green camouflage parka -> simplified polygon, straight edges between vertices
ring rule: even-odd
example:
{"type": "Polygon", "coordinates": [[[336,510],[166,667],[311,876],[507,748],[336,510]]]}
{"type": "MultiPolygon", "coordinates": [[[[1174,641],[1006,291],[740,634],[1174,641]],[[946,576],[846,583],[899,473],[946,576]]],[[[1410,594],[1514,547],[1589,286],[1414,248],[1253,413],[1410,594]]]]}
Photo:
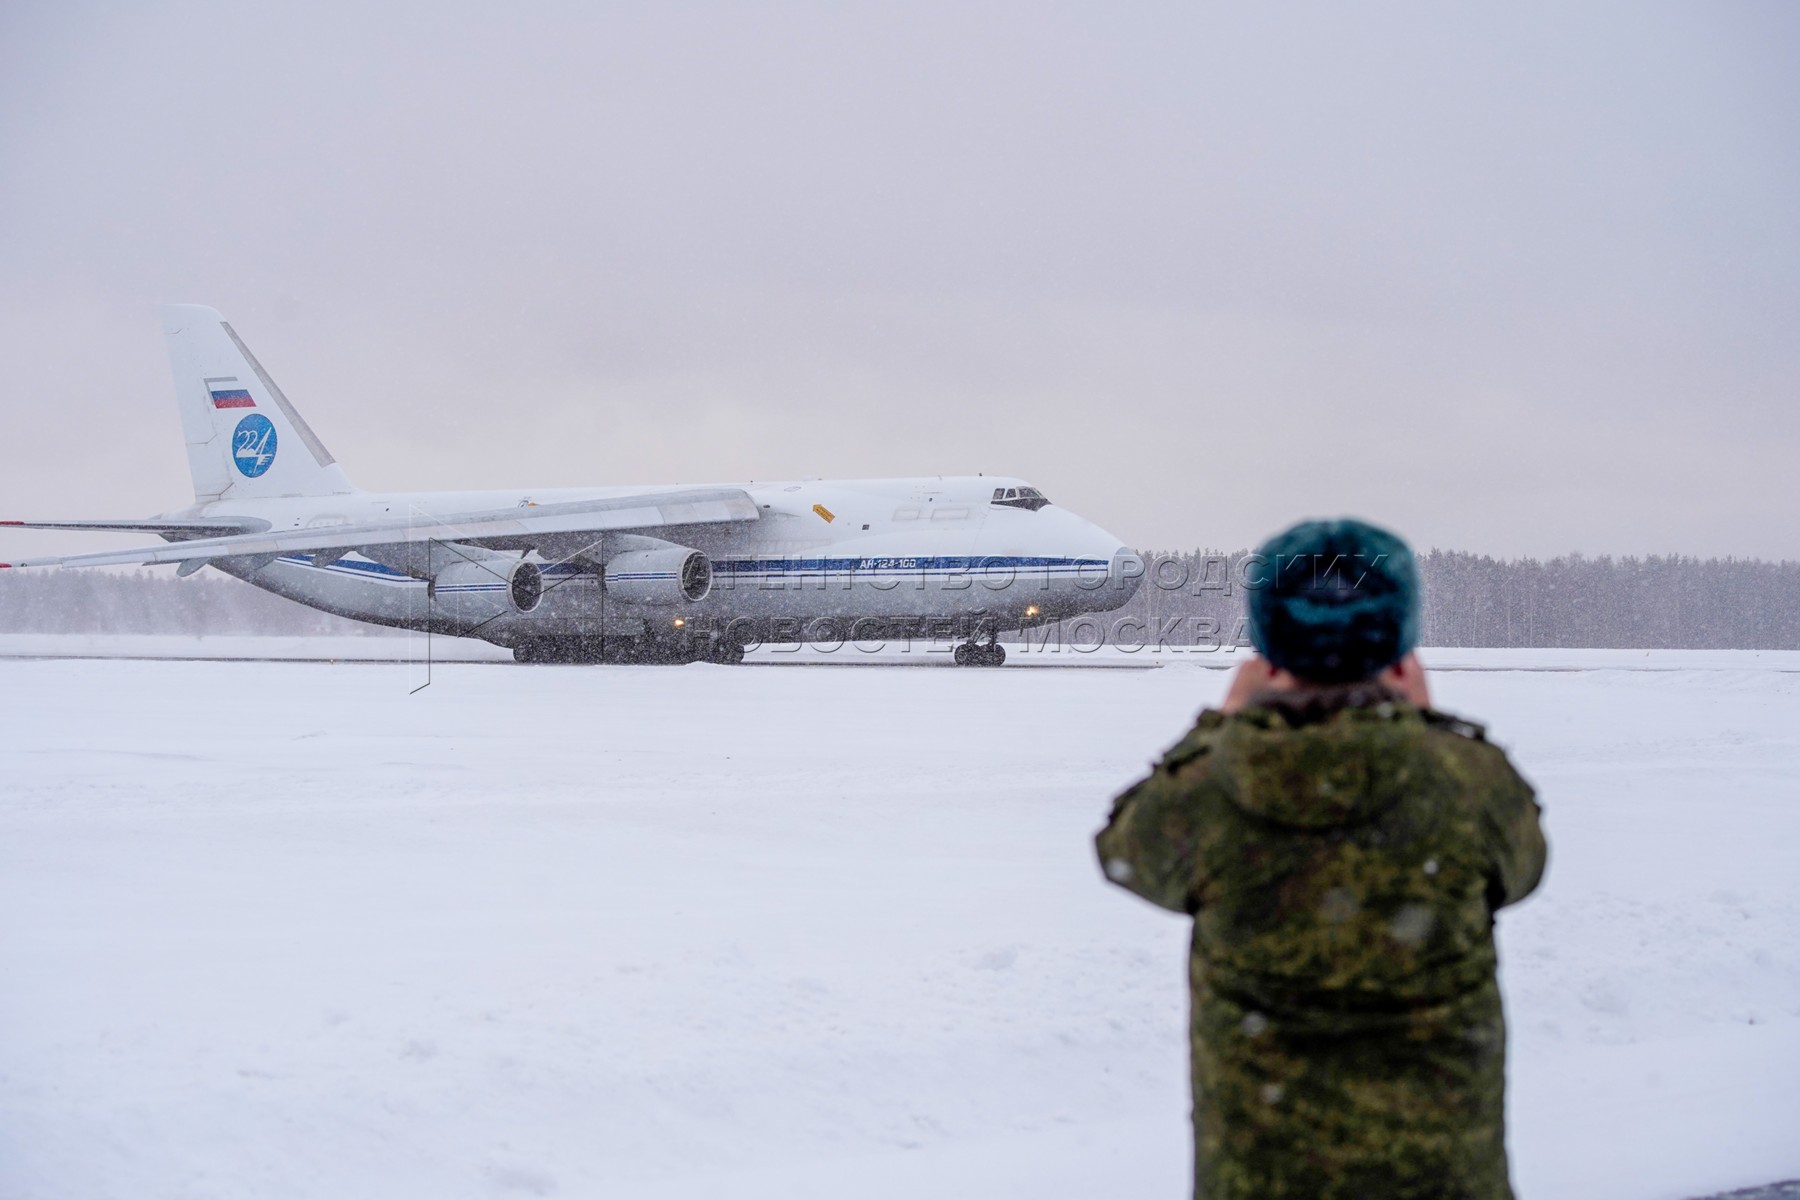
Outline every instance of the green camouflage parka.
{"type": "Polygon", "coordinates": [[[1194,916],[1190,970],[1196,1197],[1200,1200],[1510,1200],[1503,1122],[1504,1032],[1492,931],[1494,911],[1531,893],[1545,868],[1546,847],[1532,790],[1477,726],[1409,705],[1383,687],[1361,684],[1299,693],[1268,693],[1234,716],[1208,710],[1146,778],[1119,797],[1097,844],[1107,878],[1163,907],[1194,916]]]}

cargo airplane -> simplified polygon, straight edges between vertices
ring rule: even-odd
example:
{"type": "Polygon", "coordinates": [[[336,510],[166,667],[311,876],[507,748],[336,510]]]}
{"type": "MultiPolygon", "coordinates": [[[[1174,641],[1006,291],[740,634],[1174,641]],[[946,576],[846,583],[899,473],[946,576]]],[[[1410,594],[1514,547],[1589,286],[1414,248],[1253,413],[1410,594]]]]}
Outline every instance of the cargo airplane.
{"type": "Polygon", "coordinates": [[[1144,561],[1115,538],[1016,479],[986,476],[469,492],[369,493],[356,488],[229,323],[210,307],[177,304],[162,311],[195,497],[190,506],[145,520],[4,521],[21,528],[129,532],[159,536],[162,543],[138,549],[23,559],[11,566],[177,564],[181,576],[208,566],[303,604],[358,621],[483,639],[510,649],[519,662],[738,662],[751,643],[953,639],[958,664],[998,666],[1006,659],[998,634],[1123,606],[1142,581],[1144,561]]]}

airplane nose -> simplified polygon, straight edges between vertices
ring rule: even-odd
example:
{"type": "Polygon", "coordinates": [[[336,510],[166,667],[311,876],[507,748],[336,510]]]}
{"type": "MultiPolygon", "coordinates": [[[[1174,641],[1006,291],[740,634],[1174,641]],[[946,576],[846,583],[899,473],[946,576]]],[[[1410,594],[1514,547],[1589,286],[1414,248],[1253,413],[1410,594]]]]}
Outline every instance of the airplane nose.
{"type": "Polygon", "coordinates": [[[1119,589],[1126,600],[1133,596],[1141,585],[1146,570],[1144,558],[1128,547],[1121,546],[1112,556],[1109,571],[1109,582],[1114,588],[1119,589]]]}

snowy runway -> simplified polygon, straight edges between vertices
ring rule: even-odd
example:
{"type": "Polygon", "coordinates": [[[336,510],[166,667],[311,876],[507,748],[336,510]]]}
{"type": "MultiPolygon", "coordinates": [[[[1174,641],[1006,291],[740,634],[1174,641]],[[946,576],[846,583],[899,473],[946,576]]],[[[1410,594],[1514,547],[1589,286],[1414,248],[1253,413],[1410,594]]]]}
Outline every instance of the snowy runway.
{"type": "MultiPolygon", "coordinates": [[[[1222,671],[926,671],[436,665],[429,689],[407,664],[109,661],[0,661],[6,779],[0,823],[0,1196],[79,1197],[823,1197],[1183,1195],[1187,1170],[1183,923],[1100,883],[1088,842],[1110,799],[1226,685],[1222,671]]],[[[1438,677],[1439,703],[1487,723],[1540,790],[1553,849],[1547,887],[1501,922],[1510,1019],[1514,1175],[1525,1200],[1681,1197],[1800,1172],[1800,655],[1659,655],[1639,665],[1574,655],[1580,673],[1471,669],[1438,677]]],[[[1556,652],[1532,651],[1461,666],[1554,668],[1556,652]]]]}

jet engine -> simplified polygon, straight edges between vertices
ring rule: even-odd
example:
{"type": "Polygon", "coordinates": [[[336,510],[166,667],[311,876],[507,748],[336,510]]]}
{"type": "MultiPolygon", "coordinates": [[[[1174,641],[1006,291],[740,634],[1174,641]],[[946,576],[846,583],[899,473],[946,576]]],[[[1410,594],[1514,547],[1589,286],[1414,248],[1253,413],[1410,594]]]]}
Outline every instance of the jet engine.
{"type": "Polygon", "coordinates": [[[699,550],[645,537],[632,536],[626,548],[608,557],[604,565],[604,581],[608,596],[618,602],[655,605],[673,605],[698,602],[709,594],[712,580],[711,561],[699,550]]]}
{"type": "Polygon", "coordinates": [[[520,558],[495,556],[481,559],[460,559],[440,569],[431,577],[429,585],[434,614],[464,625],[477,625],[506,614],[532,612],[540,603],[544,590],[542,571],[537,564],[520,558]]]}

